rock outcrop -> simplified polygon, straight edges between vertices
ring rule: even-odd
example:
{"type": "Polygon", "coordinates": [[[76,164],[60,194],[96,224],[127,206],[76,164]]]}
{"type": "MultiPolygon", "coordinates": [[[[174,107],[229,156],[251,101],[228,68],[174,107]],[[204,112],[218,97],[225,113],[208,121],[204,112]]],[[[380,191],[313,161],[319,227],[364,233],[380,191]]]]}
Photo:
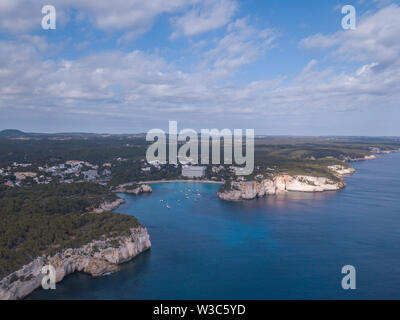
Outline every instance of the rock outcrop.
{"type": "Polygon", "coordinates": [[[352,157],[346,156],[340,157],[341,159],[342,160],[350,162],[361,161],[371,160],[375,159],[379,157],[379,155],[373,154],[371,155],[366,155],[363,157],[352,157]]]}
{"type": "Polygon", "coordinates": [[[112,202],[106,202],[102,203],[99,207],[93,210],[92,209],[92,213],[97,213],[110,212],[118,208],[121,204],[125,203],[125,200],[120,198],[119,198],[112,202]]]}
{"type": "Polygon", "coordinates": [[[273,178],[260,181],[240,182],[232,182],[230,190],[218,192],[218,197],[223,200],[228,201],[235,201],[250,200],[263,197],[267,195],[274,195],[290,191],[305,192],[318,192],[338,190],[343,188],[346,186],[345,182],[341,180],[337,182],[325,177],[300,176],[279,175],[273,178]]]}
{"type": "Polygon", "coordinates": [[[331,165],[333,166],[328,166],[328,170],[329,168],[336,176],[341,177],[348,175],[350,175],[354,173],[355,171],[355,169],[351,167],[347,167],[342,165],[331,165]]]}
{"type": "Polygon", "coordinates": [[[152,193],[152,189],[150,185],[146,184],[141,184],[134,188],[133,188],[129,185],[122,185],[117,187],[114,191],[114,192],[121,193],[125,193],[137,195],[144,193],[152,193]]]}
{"type": "Polygon", "coordinates": [[[118,264],[126,262],[130,260],[142,252],[152,247],[149,236],[145,227],[131,229],[131,234],[128,236],[111,238],[93,241],[80,248],[73,249],[69,248],[51,257],[39,257],[19,270],[11,274],[0,281],[0,299],[4,300],[17,299],[22,299],[41,286],[43,275],[41,272],[43,266],[50,265],[54,267],[56,271],[56,282],[61,281],[66,276],[77,271],[87,273],[95,277],[118,271],[118,264]]]}

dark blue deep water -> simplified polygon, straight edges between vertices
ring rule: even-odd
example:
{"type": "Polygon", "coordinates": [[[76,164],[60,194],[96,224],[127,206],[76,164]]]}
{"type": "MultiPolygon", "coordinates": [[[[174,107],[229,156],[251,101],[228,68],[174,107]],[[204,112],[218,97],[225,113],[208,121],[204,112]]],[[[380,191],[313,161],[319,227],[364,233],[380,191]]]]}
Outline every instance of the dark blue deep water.
{"type": "Polygon", "coordinates": [[[153,185],[153,194],[142,196],[123,196],[128,202],[117,211],[135,216],[148,228],[152,243],[152,249],[123,266],[120,272],[101,278],[94,279],[84,274],[75,274],[68,277],[52,291],[37,290],[30,298],[37,299],[357,299],[400,299],[400,154],[391,154],[375,160],[353,163],[357,173],[347,179],[348,187],[342,191],[316,194],[293,193],[242,203],[228,203],[218,200],[216,196],[219,185],[178,183],[153,185]],[[349,264],[355,266],[357,273],[357,291],[344,291],[341,287],[341,267],[349,264]],[[166,208],[167,202],[172,208],[166,208]]]}

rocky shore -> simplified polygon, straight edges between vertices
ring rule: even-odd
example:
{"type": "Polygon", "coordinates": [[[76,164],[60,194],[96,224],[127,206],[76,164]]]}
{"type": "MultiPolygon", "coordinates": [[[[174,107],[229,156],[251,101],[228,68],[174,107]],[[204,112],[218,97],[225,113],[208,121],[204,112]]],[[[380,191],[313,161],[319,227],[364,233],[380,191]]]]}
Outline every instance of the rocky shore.
{"type": "Polygon", "coordinates": [[[269,195],[274,195],[290,191],[303,192],[317,192],[338,190],[344,188],[347,184],[342,180],[336,182],[324,177],[300,176],[279,175],[271,179],[265,179],[260,181],[238,182],[231,182],[231,189],[218,192],[218,197],[223,200],[228,201],[235,201],[250,200],[263,197],[269,195]]]}
{"type": "Polygon", "coordinates": [[[96,277],[102,276],[106,274],[118,271],[118,264],[126,262],[130,260],[142,252],[150,248],[151,244],[149,235],[144,227],[132,229],[129,236],[109,238],[100,240],[93,241],[79,248],[71,249],[73,248],[66,249],[55,255],[50,257],[39,257],[19,270],[12,273],[0,281],[0,300],[10,300],[21,299],[25,297],[41,286],[43,276],[41,272],[43,266],[50,265],[54,267],[56,271],[56,282],[62,281],[64,277],[75,272],[84,272],[96,277]]]}
{"type": "Polygon", "coordinates": [[[114,189],[114,192],[119,193],[125,193],[137,195],[144,193],[152,193],[152,189],[150,185],[148,184],[140,184],[136,186],[135,186],[132,184],[125,184],[119,186],[114,189]]]}
{"type": "MultiPolygon", "coordinates": [[[[363,157],[356,158],[346,157],[342,159],[349,162],[363,161],[370,160],[372,160],[377,158],[380,156],[377,154],[373,154],[371,155],[367,155],[363,157]]],[[[397,151],[386,151],[385,154],[388,154],[394,152],[399,152],[397,151]]]]}
{"type": "Polygon", "coordinates": [[[338,178],[334,180],[326,177],[320,177],[301,175],[291,176],[286,174],[278,175],[264,179],[260,179],[256,181],[248,181],[232,182],[229,189],[221,189],[223,190],[217,193],[219,198],[226,201],[234,201],[250,200],[270,195],[274,195],[292,191],[295,192],[318,192],[339,190],[346,187],[346,182],[342,179],[343,176],[352,174],[356,171],[352,167],[345,165],[334,165],[327,168],[338,178]]]}
{"type": "Polygon", "coordinates": [[[349,166],[348,167],[341,165],[331,165],[333,166],[328,166],[328,170],[329,168],[338,178],[342,178],[343,176],[350,175],[354,173],[355,173],[355,169],[349,166]]]}
{"type": "Polygon", "coordinates": [[[117,209],[120,205],[126,202],[124,199],[119,198],[114,201],[110,202],[104,202],[97,208],[90,212],[94,213],[97,213],[110,212],[117,209]]]}
{"type": "Polygon", "coordinates": [[[197,179],[174,179],[170,180],[152,180],[144,181],[148,184],[154,184],[173,183],[196,183],[215,184],[224,184],[225,181],[223,180],[219,181],[219,180],[197,179]]]}

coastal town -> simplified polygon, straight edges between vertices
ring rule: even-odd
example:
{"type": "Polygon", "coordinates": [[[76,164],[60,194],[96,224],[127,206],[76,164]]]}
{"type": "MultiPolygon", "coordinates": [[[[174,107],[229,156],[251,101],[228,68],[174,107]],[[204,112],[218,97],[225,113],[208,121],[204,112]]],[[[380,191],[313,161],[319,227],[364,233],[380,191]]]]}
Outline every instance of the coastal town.
{"type": "Polygon", "coordinates": [[[96,182],[100,184],[106,184],[110,177],[111,173],[110,168],[112,164],[106,163],[100,167],[85,161],[74,160],[70,160],[64,163],[53,165],[34,166],[30,163],[19,163],[15,162],[5,168],[0,168],[0,177],[5,185],[10,187],[37,184],[47,184],[55,182],[60,183],[87,182],[96,182]]]}
{"type": "MultiPolygon", "coordinates": [[[[266,178],[275,176],[288,174],[287,170],[280,170],[277,165],[265,166],[256,165],[253,174],[248,176],[236,176],[235,173],[238,167],[231,165],[182,165],[178,164],[172,165],[164,164],[157,161],[153,161],[147,162],[145,158],[137,159],[129,159],[117,157],[108,162],[94,164],[84,160],[68,160],[64,162],[54,161],[43,162],[39,164],[13,162],[4,167],[0,167],[0,184],[10,187],[17,187],[56,183],[77,183],[90,182],[105,186],[112,186],[112,176],[114,171],[118,171],[123,165],[132,167],[138,172],[131,181],[121,181],[117,184],[122,184],[132,182],[177,179],[189,179],[206,180],[220,182],[231,181],[235,182],[260,181],[266,178]],[[170,178],[163,176],[163,172],[172,172],[170,178]]],[[[330,156],[323,158],[329,162],[333,164],[325,166],[334,173],[341,170],[348,174],[346,170],[348,162],[373,159],[377,157],[381,154],[387,154],[398,150],[382,150],[377,147],[369,147],[370,153],[362,156],[341,155],[338,160],[330,156]]],[[[317,163],[317,159],[312,155],[308,160],[317,163]]]]}
{"type": "MultiPolygon", "coordinates": [[[[51,165],[35,166],[30,163],[19,163],[15,162],[4,168],[0,168],[0,181],[5,185],[9,187],[16,187],[27,186],[37,184],[91,182],[106,185],[110,180],[112,172],[112,163],[105,163],[99,166],[90,163],[86,161],[74,160],[69,160],[64,163],[51,165]]],[[[204,178],[206,167],[194,166],[182,166],[182,178],[204,178]]],[[[150,173],[151,169],[158,170],[162,169],[163,165],[156,163],[149,164],[142,160],[143,166],[139,169],[144,173],[150,173]]],[[[213,172],[218,173],[225,168],[219,166],[222,168],[212,167],[213,172]]],[[[116,161],[123,161],[121,158],[116,161]]],[[[233,171],[233,167],[229,170],[233,171]]],[[[217,177],[212,178],[217,179],[217,177]]]]}
{"type": "MultiPolygon", "coordinates": [[[[0,184],[10,187],[14,187],[31,186],[37,184],[66,183],[76,183],[91,182],[106,186],[110,183],[113,169],[118,168],[121,163],[128,162],[128,160],[118,157],[112,163],[94,164],[87,161],[79,160],[69,160],[63,163],[45,163],[41,165],[35,165],[31,163],[21,163],[13,162],[6,167],[0,168],[0,184]]],[[[227,166],[222,165],[210,166],[180,165],[173,165],[172,167],[178,170],[174,178],[191,179],[204,179],[208,174],[211,181],[224,181],[224,177],[233,175],[237,167],[231,165],[227,166]]],[[[168,170],[171,166],[154,161],[148,163],[144,158],[133,162],[139,165],[140,177],[144,180],[151,180],[153,176],[151,172],[160,172],[164,170],[168,170]]],[[[241,176],[240,181],[245,179],[241,176]]]]}

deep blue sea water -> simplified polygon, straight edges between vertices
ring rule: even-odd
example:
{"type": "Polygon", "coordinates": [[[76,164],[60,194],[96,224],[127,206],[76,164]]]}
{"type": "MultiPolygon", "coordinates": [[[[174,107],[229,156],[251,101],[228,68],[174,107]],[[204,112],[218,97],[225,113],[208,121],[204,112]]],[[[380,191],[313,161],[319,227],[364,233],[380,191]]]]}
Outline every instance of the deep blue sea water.
{"type": "Polygon", "coordinates": [[[187,183],[155,184],[151,195],[134,196],[122,195],[128,202],[117,211],[135,216],[148,228],[152,243],[151,250],[142,254],[131,262],[123,265],[120,272],[101,278],[94,279],[84,274],[75,274],[68,277],[52,291],[37,290],[30,298],[35,299],[391,299],[400,299],[400,153],[384,156],[375,160],[353,163],[357,173],[347,179],[348,185],[343,191],[316,194],[294,193],[241,203],[229,203],[221,201],[215,196],[219,185],[187,183]],[[349,264],[355,266],[357,273],[357,290],[347,292],[341,288],[342,267],[349,264]]]}

